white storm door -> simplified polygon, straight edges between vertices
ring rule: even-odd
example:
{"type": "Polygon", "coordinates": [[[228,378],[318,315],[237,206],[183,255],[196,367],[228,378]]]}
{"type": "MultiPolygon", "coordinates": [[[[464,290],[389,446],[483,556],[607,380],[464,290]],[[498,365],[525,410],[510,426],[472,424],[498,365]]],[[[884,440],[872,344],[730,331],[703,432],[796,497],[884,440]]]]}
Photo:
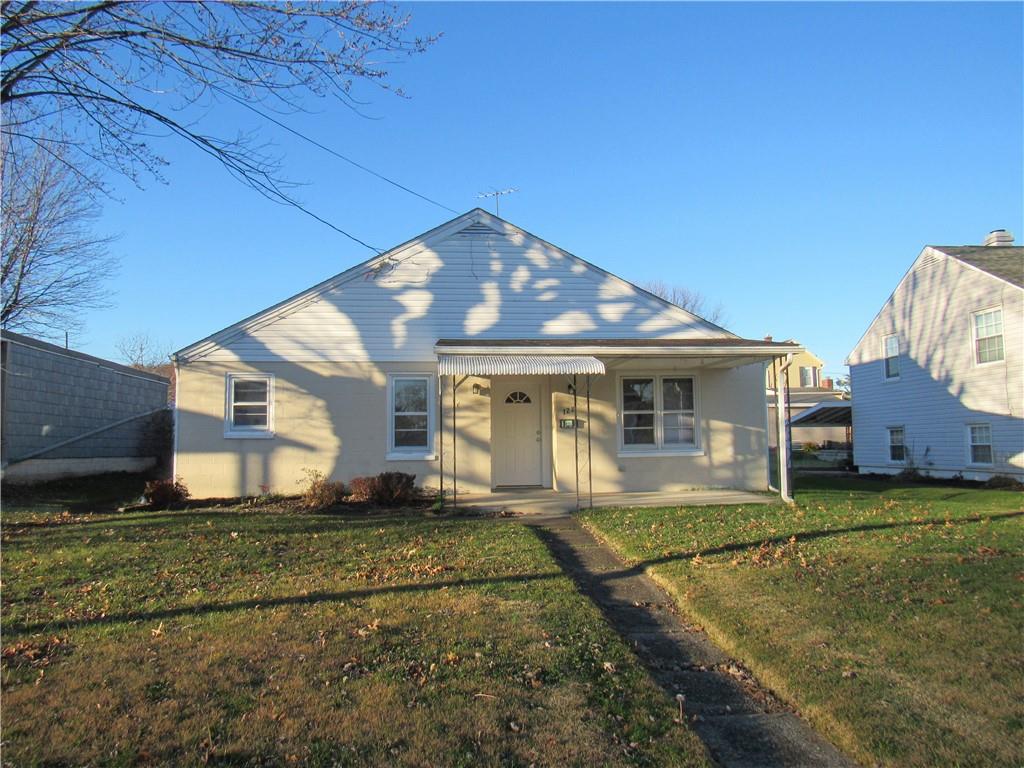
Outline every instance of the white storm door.
{"type": "Polygon", "coordinates": [[[492,378],[492,448],[495,486],[541,486],[543,482],[542,460],[541,391],[540,380],[536,378],[501,378],[492,378]]]}

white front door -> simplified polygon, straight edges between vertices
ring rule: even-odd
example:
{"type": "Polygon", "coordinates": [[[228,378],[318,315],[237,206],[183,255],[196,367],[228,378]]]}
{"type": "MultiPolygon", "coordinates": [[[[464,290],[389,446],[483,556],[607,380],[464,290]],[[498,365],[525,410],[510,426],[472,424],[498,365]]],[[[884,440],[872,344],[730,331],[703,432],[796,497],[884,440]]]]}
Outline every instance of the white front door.
{"type": "Polygon", "coordinates": [[[543,482],[543,463],[541,412],[541,386],[539,378],[494,377],[491,384],[492,396],[492,448],[495,486],[540,486],[543,482]]]}

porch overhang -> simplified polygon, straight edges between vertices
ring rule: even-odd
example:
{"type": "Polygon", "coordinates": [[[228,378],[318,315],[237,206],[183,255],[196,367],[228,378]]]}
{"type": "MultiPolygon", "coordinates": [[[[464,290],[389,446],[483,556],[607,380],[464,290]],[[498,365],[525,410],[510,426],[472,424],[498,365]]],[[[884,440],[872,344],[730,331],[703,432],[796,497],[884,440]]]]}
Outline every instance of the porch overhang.
{"type": "Polygon", "coordinates": [[[464,375],[487,376],[510,375],[601,375],[605,373],[605,365],[593,356],[583,355],[515,353],[495,354],[455,354],[438,352],[439,375],[464,375]]]}
{"type": "Polygon", "coordinates": [[[712,368],[731,368],[758,362],[769,362],[780,357],[802,351],[802,346],[793,342],[775,342],[726,337],[713,338],[667,339],[646,338],[630,339],[440,339],[435,346],[443,375],[475,373],[479,375],[505,375],[525,373],[584,374],[606,373],[604,363],[597,358],[675,357],[687,359],[696,366],[712,368]],[[519,367],[528,358],[537,361],[538,370],[524,370],[519,367]],[[490,374],[468,370],[485,362],[490,360],[490,374]],[[551,369],[542,369],[545,362],[551,369]]]}

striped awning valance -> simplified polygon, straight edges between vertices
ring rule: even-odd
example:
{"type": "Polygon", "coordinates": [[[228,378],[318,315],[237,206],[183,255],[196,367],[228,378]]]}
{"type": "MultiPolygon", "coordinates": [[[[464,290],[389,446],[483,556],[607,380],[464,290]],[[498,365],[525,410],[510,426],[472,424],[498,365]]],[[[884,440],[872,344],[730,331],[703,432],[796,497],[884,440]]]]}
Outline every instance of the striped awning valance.
{"type": "Polygon", "coordinates": [[[438,353],[439,375],[470,375],[487,376],[510,375],[544,375],[605,374],[605,364],[595,357],[584,355],[501,354],[475,355],[438,353]]]}

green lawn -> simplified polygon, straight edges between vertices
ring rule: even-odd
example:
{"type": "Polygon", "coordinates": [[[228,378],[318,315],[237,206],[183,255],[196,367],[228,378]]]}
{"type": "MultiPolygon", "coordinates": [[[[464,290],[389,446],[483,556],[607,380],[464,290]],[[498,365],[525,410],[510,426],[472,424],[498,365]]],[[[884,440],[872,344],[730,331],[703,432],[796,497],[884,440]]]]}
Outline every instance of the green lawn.
{"type": "Polygon", "coordinates": [[[890,482],[822,478],[798,480],[797,507],[771,506],[596,510],[585,513],[584,523],[633,563],[642,563],[674,596],[682,609],[838,745],[864,763],[898,766],[1018,766],[1024,764],[1024,519],[1021,493],[934,486],[900,487],[890,482]]]}
{"type": "Polygon", "coordinates": [[[220,509],[125,514],[91,511],[90,498],[128,496],[136,490],[92,484],[86,489],[51,487],[44,498],[5,495],[3,518],[3,689],[3,765],[411,765],[707,765],[703,748],[691,731],[673,721],[676,705],[654,684],[589,601],[580,596],[531,529],[517,524],[475,519],[380,518],[280,515],[220,509]]]}

